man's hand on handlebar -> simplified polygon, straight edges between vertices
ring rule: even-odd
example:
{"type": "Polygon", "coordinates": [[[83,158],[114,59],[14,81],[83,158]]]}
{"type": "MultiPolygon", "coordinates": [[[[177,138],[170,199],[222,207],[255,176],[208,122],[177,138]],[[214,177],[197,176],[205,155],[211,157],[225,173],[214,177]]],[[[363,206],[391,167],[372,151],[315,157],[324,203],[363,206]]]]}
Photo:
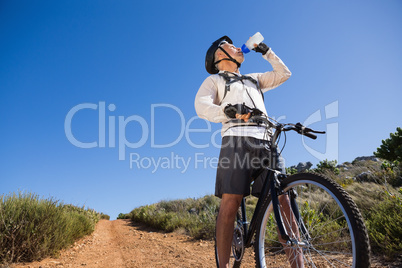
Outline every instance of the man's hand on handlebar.
{"type": "Polygon", "coordinates": [[[267,127],[270,127],[276,129],[276,133],[286,132],[291,130],[295,131],[300,134],[315,140],[317,137],[314,133],[321,134],[325,134],[325,131],[318,131],[308,128],[304,126],[300,123],[294,124],[281,124],[275,121],[277,123],[274,123],[265,115],[259,110],[255,108],[251,108],[247,106],[243,103],[244,104],[234,104],[236,105],[229,104],[224,108],[224,112],[227,117],[233,119],[242,120],[247,123],[248,121],[259,124],[263,124],[267,127]]]}
{"type": "Polygon", "coordinates": [[[246,121],[244,122],[248,122],[249,118],[251,117],[251,113],[243,114],[237,114],[236,112],[236,119],[240,119],[246,121]]]}
{"type": "Polygon", "coordinates": [[[251,108],[247,106],[243,103],[244,104],[237,104],[233,105],[229,104],[224,108],[224,112],[227,117],[233,119],[239,119],[245,121],[243,122],[248,122],[251,116],[264,114],[261,111],[255,108],[251,108]]]}

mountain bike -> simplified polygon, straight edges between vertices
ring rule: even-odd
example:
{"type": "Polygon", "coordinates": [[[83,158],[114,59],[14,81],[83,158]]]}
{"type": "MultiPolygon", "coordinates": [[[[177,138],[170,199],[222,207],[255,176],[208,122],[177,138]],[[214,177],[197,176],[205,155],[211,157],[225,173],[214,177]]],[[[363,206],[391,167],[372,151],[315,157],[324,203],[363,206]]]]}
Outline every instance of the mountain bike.
{"type": "MultiPolygon", "coordinates": [[[[246,212],[246,200],[243,198],[234,223],[234,229],[230,262],[231,267],[240,267],[246,247],[254,247],[256,267],[353,267],[362,268],[370,266],[370,248],[368,234],[361,215],[355,203],[343,188],[330,178],[314,173],[301,173],[288,176],[278,171],[271,164],[267,169],[267,173],[260,196],[253,213],[251,222],[248,222],[246,212]]],[[[271,139],[271,152],[276,152],[278,146],[277,142],[279,137],[289,131],[295,131],[300,134],[313,139],[318,138],[314,133],[322,134],[326,133],[308,128],[299,123],[295,124],[281,124],[268,117],[260,116],[252,116],[249,121],[266,126],[266,128],[275,130],[271,139]]],[[[218,251],[215,244],[215,251],[216,263],[219,268],[218,251]]]]}

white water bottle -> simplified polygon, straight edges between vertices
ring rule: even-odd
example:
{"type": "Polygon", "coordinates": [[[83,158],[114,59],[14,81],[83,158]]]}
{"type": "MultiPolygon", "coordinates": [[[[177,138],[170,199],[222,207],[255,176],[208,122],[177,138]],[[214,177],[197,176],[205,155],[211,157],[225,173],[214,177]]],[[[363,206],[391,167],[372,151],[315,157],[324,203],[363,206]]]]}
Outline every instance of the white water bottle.
{"type": "Polygon", "coordinates": [[[248,53],[254,48],[254,44],[260,44],[264,39],[260,32],[257,32],[241,47],[241,49],[243,52],[244,53],[248,53]]]}

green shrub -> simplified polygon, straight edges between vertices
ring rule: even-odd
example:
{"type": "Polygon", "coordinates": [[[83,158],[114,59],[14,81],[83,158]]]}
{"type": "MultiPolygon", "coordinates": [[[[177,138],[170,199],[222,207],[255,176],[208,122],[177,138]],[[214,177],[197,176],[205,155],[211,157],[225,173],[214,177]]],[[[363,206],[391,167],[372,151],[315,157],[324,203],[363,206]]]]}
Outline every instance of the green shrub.
{"type": "Polygon", "coordinates": [[[298,172],[296,168],[292,167],[286,167],[286,174],[293,175],[293,174],[297,174],[298,172]]]}
{"type": "Polygon", "coordinates": [[[52,198],[48,199],[40,199],[37,195],[30,193],[19,193],[17,194],[4,195],[0,196],[0,263],[5,263],[40,260],[45,257],[55,255],[59,250],[72,244],[75,240],[93,232],[96,223],[101,218],[100,214],[92,210],[64,204],[52,198]]]}
{"type": "Polygon", "coordinates": [[[402,172],[401,174],[402,165],[400,162],[396,161],[390,162],[385,160],[382,164],[381,167],[381,171],[377,172],[377,176],[381,177],[381,182],[383,183],[387,183],[394,187],[398,187],[402,186],[402,172]]]}
{"type": "Polygon", "coordinates": [[[390,138],[383,140],[381,145],[374,154],[375,156],[391,161],[391,162],[396,160],[402,162],[402,128],[398,126],[395,133],[390,133],[390,138]]]}
{"type": "Polygon", "coordinates": [[[100,213],[100,219],[109,220],[110,220],[110,216],[106,214],[100,213]]]}
{"type": "Polygon", "coordinates": [[[380,202],[372,208],[366,217],[366,223],[367,223],[370,240],[373,253],[377,255],[381,254],[386,256],[387,258],[392,259],[396,258],[402,251],[402,206],[401,195],[402,191],[400,189],[400,194],[395,195],[387,194],[385,196],[384,201],[380,202]]]}
{"type": "Polygon", "coordinates": [[[117,219],[129,219],[130,218],[128,214],[123,213],[119,213],[117,219]]]}
{"type": "Polygon", "coordinates": [[[197,199],[185,199],[170,201],[162,201],[157,204],[149,205],[140,207],[133,210],[128,215],[132,220],[146,224],[157,229],[169,232],[177,230],[185,230],[190,235],[198,239],[209,239],[213,238],[214,234],[216,216],[218,211],[219,203],[219,199],[210,195],[197,199]]]}
{"type": "Polygon", "coordinates": [[[335,160],[330,161],[326,159],[324,160],[319,162],[316,167],[315,172],[322,173],[323,173],[327,170],[332,171],[335,175],[339,175],[340,171],[339,168],[335,167],[337,166],[337,161],[335,160]]]}

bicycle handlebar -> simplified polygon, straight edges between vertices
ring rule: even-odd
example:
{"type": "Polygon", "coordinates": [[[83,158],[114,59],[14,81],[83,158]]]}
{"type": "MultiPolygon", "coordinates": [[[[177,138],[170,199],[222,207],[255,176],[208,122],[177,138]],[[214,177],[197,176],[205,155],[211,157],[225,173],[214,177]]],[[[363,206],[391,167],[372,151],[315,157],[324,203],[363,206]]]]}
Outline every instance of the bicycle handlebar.
{"type": "Polygon", "coordinates": [[[258,115],[259,116],[256,115],[251,117],[248,121],[249,122],[253,122],[259,124],[265,123],[267,127],[271,127],[281,132],[284,131],[284,132],[288,131],[293,130],[302,135],[308,137],[312,139],[316,139],[318,136],[312,133],[323,134],[327,133],[324,131],[317,131],[310,128],[308,128],[304,126],[300,123],[294,124],[282,124],[278,123],[276,124],[272,122],[271,122],[269,117],[258,115]]]}
{"type": "Polygon", "coordinates": [[[235,119],[236,113],[243,114],[249,113],[252,116],[246,121],[249,123],[255,123],[259,125],[265,124],[266,128],[273,128],[277,130],[279,135],[283,131],[285,132],[291,130],[293,130],[300,134],[315,140],[317,136],[311,133],[325,134],[325,131],[316,131],[311,129],[304,126],[300,123],[294,124],[281,124],[275,121],[276,124],[271,121],[272,119],[266,116],[263,112],[256,108],[251,108],[247,106],[243,103],[244,104],[238,104],[234,105],[228,104],[225,108],[224,113],[230,118],[232,118],[231,122],[240,122],[238,123],[245,122],[241,119],[235,119]]]}

